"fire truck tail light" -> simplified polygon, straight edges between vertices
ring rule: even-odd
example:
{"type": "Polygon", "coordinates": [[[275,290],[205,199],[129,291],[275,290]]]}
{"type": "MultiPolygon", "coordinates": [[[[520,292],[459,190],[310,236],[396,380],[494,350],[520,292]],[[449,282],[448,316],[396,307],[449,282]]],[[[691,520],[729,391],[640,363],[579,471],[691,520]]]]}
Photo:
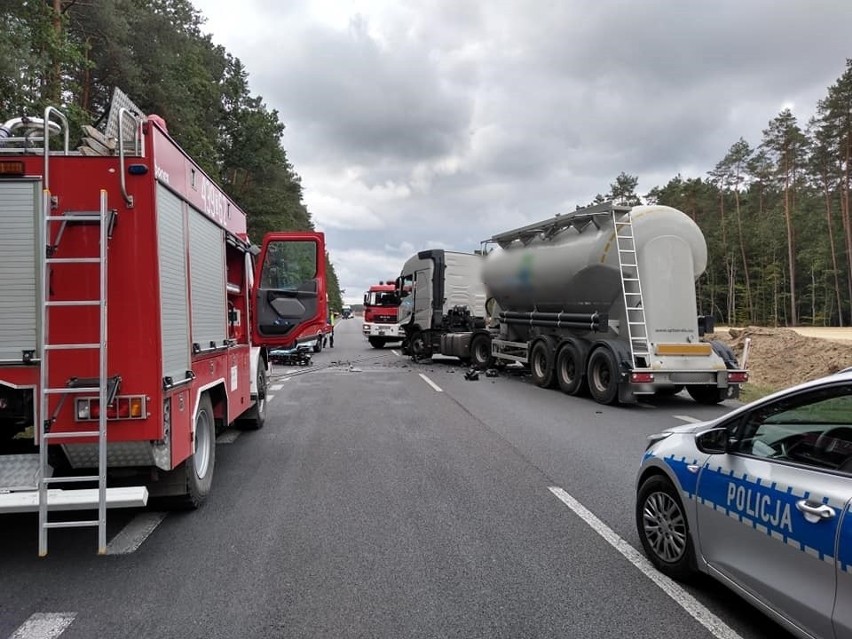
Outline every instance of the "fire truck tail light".
{"type": "MultiPolygon", "coordinates": [[[[145,419],[147,415],[146,404],[148,399],[144,396],[118,396],[113,402],[106,407],[107,420],[124,419],[145,419]]],[[[77,421],[92,421],[100,419],[100,403],[98,398],[85,397],[76,399],[76,407],[75,416],[77,421]]]]}
{"type": "Polygon", "coordinates": [[[729,383],[744,383],[748,382],[748,371],[739,371],[737,372],[729,372],[727,376],[729,383]]]}

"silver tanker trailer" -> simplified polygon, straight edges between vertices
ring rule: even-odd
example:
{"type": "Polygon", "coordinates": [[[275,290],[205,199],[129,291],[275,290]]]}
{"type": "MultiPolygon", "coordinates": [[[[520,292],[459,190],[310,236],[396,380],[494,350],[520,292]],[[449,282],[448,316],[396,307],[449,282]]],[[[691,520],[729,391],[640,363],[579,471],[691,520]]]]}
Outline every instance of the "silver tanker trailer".
{"type": "MultiPolygon", "coordinates": [[[[702,232],[686,214],[666,206],[623,207],[604,203],[495,235],[486,242],[498,245],[481,262],[481,280],[488,294],[487,316],[480,319],[474,311],[463,330],[454,330],[447,320],[419,331],[418,342],[408,342],[414,356],[438,352],[471,361],[479,368],[515,361],[529,366],[534,383],[542,387],[556,387],[570,395],[589,393],[602,404],[635,402],[638,395],[675,393],[685,388],[700,403],[715,403],[738,395],[740,385],[747,380],[747,372],[740,368],[733,353],[723,343],[702,341],[703,333],[712,331],[712,317],[697,316],[695,282],[706,268],[707,250],[702,232]]],[[[424,285],[419,304],[426,304],[424,285]]],[[[455,309],[455,316],[464,316],[462,309],[455,309]]]]}

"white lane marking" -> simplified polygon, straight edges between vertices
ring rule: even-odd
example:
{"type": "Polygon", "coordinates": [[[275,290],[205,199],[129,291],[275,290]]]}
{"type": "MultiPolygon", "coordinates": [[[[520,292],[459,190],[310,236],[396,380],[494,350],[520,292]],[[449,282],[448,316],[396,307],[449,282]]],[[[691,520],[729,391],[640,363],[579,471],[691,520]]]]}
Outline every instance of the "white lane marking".
{"type": "Polygon", "coordinates": [[[420,373],[419,376],[437,392],[442,392],[442,389],[423,373],[420,373]]]}
{"type": "Polygon", "coordinates": [[[52,639],[59,636],[74,620],[77,613],[33,613],[8,639],[52,639]]]}
{"type": "Polygon", "coordinates": [[[399,357],[403,356],[402,355],[400,352],[394,349],[391,349],[391,352],[395,355],[399,357]]]}
{"type": "Polygon", "coordinates": [[[266,396],[267,402],[270,402],[273,398],[274,400],[275,395],[274,394],[270,394],[266,396]]]}
{"type": "Polygon", "coordinates": [[[134,553],[165,518],[167,513],[163,512],[145,512],[138,515],[125,526],[107,545],[107,555],[121,555],[134,553]]]}
{"type": "Polygon", "coordinates": [[[653,565],[640,553],[562,488],[551,486],[549,490],[597,533],[677,603],[712,634],[721,639],[743,639],[740,635],[675,582],[655,569],[653,565]]]}
{"type": "Polygon", "coordinates": [[[227,430],[217,437],[216,442],[218,444],[231,444],[235,442],[237,438],[239,438],[242,433],[242,431],[237,430],[232,428],[232,429],[227,430]]]}
{"type": "Polygon", "coordinates": [[[673,415],[673,417],[682,421],[689,423],[695,423],[699,422],[703,420],[686,415],[673,415]]]}
{"type": "Polygon", "coordinates": [[[270,390],[275,391],[279,391],[283,389],[284,385],[283,383],[281,384],[274,384],[270,386],[270,390]]]}

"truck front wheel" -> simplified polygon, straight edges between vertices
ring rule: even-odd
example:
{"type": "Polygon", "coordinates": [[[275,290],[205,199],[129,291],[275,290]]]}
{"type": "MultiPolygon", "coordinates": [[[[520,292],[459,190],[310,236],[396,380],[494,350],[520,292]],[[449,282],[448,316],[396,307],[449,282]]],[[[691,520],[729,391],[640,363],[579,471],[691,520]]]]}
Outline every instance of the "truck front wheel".
{"type": "Polygon", "coordinates": [[[244,430],[259,430],[264,426],[266,417],[267,403],[266,395],[267,391],[267,380],[264,361],[261,358],[258,363],[258,369],[256,382],[257,390],[257,396],[255,405],[239,418],[237,425],[244,430]]]}
{"type": "Polygon", "coordinates": [[[486,369],[492,367],[494,363],[494,359],[491,354],[491,340],[486,334],[478,334],[473,337],[470,348],[471,359],[474,367],[481,369],[486,369]]]}
{"type": "Polygon", "coordinates": [[[422,331],[418,331],[413,334],[410,341],[409,348],[411,355],[415,360],[428,358],[432,355],[430,347],[427,342],[427,336],[422,331]]]}
{"type": "Polygon", "coordinates": [[[378,349],[383,348],[385,344],[385,340],[381,338],[373,337],[369,337],[368,340],[372,347],[378,349]]]}
{"type": "Polygon", "coordinates": [[[601,347],[593,351],[589,359],[587,376],[589,389],[593,398],[599,403],[606,405],[614,404],[618,397],[618,384],[617,363],[614,355],[610,349],[605,347],[601,347]]]}

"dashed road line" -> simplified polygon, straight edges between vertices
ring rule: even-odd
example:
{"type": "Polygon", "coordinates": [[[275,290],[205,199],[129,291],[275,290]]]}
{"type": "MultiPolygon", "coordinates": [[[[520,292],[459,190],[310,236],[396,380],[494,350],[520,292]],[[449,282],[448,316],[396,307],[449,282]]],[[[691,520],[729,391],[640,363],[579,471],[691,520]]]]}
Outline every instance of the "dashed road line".
{"type": "Polygon", "coordinates": [[[273,398],[274,400],[275,395],[273,394],[268,394],[266,398],[267,402],[270,402],[273,398]]]}
{"type": "Polygon", "coordinates": [[[399,357],[403,356],[402,355],[401,352],[400,352],[395,349],[391,349],[391,352],[395,355],[399,357]]]}
{"type": "Polygon", "coordinates": [[[686,415],[673,415],[674,418],[689,423],[697,423],[703,421],[703,420],[686,415]]]}
{"type": "Polygon", "coordinates": [[[161,512],[145,512],[138,515],[125,526],[107,545],[107,555],[119,555],[130,554],[136,551],[153,532],[165,518],[167,513],[161,512]]]}
{"type": "Polygon", "coordinates": [[[283,389],[284,385],[283,383],[278,383],[280,384],[274,384],[269,387],[271,391],[279,391],[283,389]]]}
{"type": "Polygon", "coordinates": [[[562,488],[551,486],[549,490],[606,541],[685,610],[689,614],[712,634],[719,639],[742,639],[742,637],[721,619],[670,578],[657,571],[646,558],[562,488]]]}
{"type": "Polygon", "coordinates": [[[8,639],[53,639],[63,633],[74,620],[77,613],[33,613],[8,639]]]}
{"type": "Polygon", "coordinates": [[[428,377],[425,374],[421,373],[418,375],[437,392],[442,392],[442,389],[428,377]]]}

